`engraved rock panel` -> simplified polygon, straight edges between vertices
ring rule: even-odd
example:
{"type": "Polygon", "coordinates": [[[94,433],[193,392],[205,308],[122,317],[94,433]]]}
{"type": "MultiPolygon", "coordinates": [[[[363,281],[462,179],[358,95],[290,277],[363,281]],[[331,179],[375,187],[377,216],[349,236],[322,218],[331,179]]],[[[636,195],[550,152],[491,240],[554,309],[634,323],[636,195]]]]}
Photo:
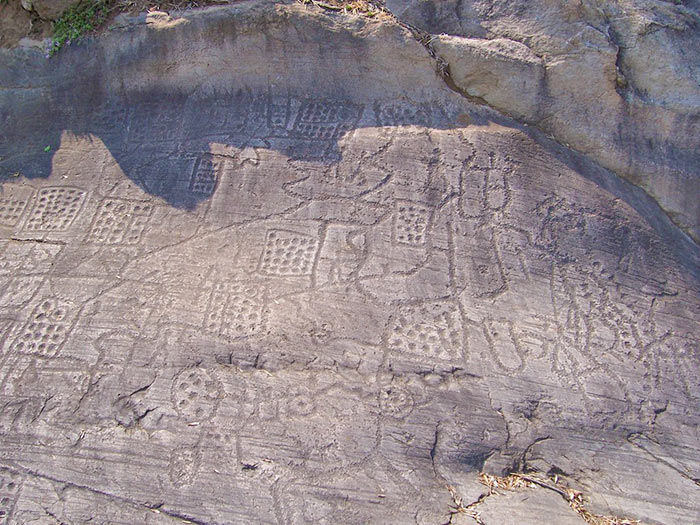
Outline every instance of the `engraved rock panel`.
{"type": "Polygon", "coordinates": [[[448,302],[444,303],[428,303],[415,307],[409,307],[401,308],[388,327],[387,342],[394,358],[398,361],[404,360],[425,361],[426,365],[430,366],[447,363],[456,366],[461,366],[464,356],[464,334],[461,313],[455,304],[448,302]]]}
{"type": "Polygon", "coordinates": [[[73,304],[55,297],[51,297],[40,301],[33,309],[28,320],[23,325],[10,348],[11,352],[22,354],[29,354],[48,357],[56,356],[64,345],[73,328],[77,312],[73,304]]]}
{"type": "MultiPolygon", "coordinates": [[[[0,522],[209,523],[447,523],[469,518],[459,501],[501,517],[528,504],[514,495],[500,515],[478,473],[527,472],[555,488],[581,490],[595,512],[663,523],[693,521],[698,509],[700,391],[698,250],[647,197],[581,156],[447,88],[429,52],[430,40],[380,14],[346,13],[321,4],[257,0],[200,10],[118,18],[126,27],[97,36],[47,62],[26,47],[0,52],[0,177],[4,177],[0,205],[0,522]]],[[[482,9],[475,3],[461,2],[459,10],[482,9]]],[[[587,27],[585,35],[616,36],[587,27]]],[[[532,496],[545,509],[553,502],[532,496]]],[[[440,13],[457,6],[447,0],[440,13]]]]}
{"type": "Polygon", "coordinates": [[[259,272],[264,275],[279,276],[302,276],[311,274],[314,263],[319,247],[319,239],[312,236],[291,231],[273,229],[266,232],[264,249],[259,264],[259,272]]]}
{"type": "Polygon", "coordinates": [[[35,197],[32,209],[24,225],[24,231],[67,231],[80,213],[86,197],[86,191],[80,188],[56,186],[43,188],[38,191],[35,197]]]}
{"type": "Polygon", "coordinates": [[[34,192],[33,188],[5,184],[0,191],[0,226],[5,226],[12,227],[17,225],[22,218],[25,210],[28,206],[30,199],[34,192]]]}
{"type": "Polygon", "coordinates": [[[88,242],[103,244],[129,245],[139,243],[153,211],[153,205],[147,202],[133,202],[117,199],[106,199],[100,205],[92,223],[88,238],[88,242]]]}

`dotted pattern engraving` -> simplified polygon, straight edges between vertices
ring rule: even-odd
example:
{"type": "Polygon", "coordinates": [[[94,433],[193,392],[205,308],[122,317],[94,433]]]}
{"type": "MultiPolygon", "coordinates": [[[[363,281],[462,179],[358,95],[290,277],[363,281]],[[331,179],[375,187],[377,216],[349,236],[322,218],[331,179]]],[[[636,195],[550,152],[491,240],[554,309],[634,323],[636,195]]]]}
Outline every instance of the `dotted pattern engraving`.
{"type": "Polygon", "coordinates": [[[319,245],[319,240],[312,236],[284,230],[269,230],[266,235],[265,247],[260,261],[259,270],[261,274],[279,276],[297,276],[310,275],[319,245]]]}
{"type": "Polygon", "coordinates": [[[9,226],[16,226],[25,210],[34,190],[30,188],[16,187],[11,187],[7,185],[2,188],[0,195],[0,225],[9,226]]]}
{"type": "Polygon", "coordinates": [[[305,138],[325,140],[330,140],[337,137],[341,134],[355,128],[362,112],[362,106],[346,103],[313,100],[304,102],[299,111],[292,131],[294,136],[301,138],[305,138]]]}
{"type": "Polygon", "coordinates": [[[221,330],[222,335],[233,338],[253,335],[261,331],[263,324],[263,314],[264,306],[262,290],[254,286],[238,283],[231,283],[227,310],[221,330]]]}
{"type": "Polygon", "coordinates": [[[137,244],[140,239],[153,211],[153,206],[146,202],[133,202],[117,199],[106,199],[101,205],[94,218],[88,238],[89,242],[104,244],[137,244]]]}
{"type": "Polygon", "coordinates": [[[19,498],[22,486],[22,479],[20,474],[4,467],[0,467],[0,525],[9,524],[15,506],[19,498]]]}
{"type": "Polygon", "coordinates": [[[222,385],[206,370],[199,368],[190,368],[183,370],[174,377],[172,384],[171,398],[174,406],[180,416],[187,421],[198,422],[207,420],[214,416],[223,393],[222,385]]]}
{"type": "MultiPolygon", "coordinates": [[[[76,491],[48,510],[69,521],[145,521],[159,517],[148,509],[130,510],[144,485],[156,487],[166,508],[179,504],[201,523],[215,514],[220,522],[440,522],[446,511],[436,476],[453,480],[456,470],[478,469],[492,449],[524,450],[545,426],[554,438],[594,426],[602,440],[617,428],[650,429],[669,399],[684,410],[684,423],[698,418],[698,341],[692,312],[698,310],[698,280],[662,228],[651,228],[634,209],[518,133],[469,125],[457,106],[412,105],[404,98],[375,106],[375,114],[345,102],[268,96],[268,92],[212,93],[206,85],[185,99],[175,95],[149,108],[132,99],[130,121],[108,108],[97,129],[90,129],[91,114],[78,112],[78,128],[104,139],[93,147],[85,138],[56,157],[76,178],[10,182],[0,198],[0,224],[10,224],[0,242],[0,403],[0,453],[10,471],[0,467],[0,525],[32,518],[31,496],[57,483],[35,481],[22,464],[60,468],[51,458],[73,448],[89,478],[113,478],[125,496],[105,512],[100,494],[76,491]],[[90,429],[111,427],[120,425],[101,437],[90,429]],[[337,139],[360,119],[362,128],[337,139]],[[446,126],[456,117],[464,127],[446,126]],[[25,226],[36,234],[17,235],[25,226]]],[[[694,435],[679,432],[678,446],[662,451],[678,464],[694,435]]]]}
{"type": "Polygon", "coordinates": [[[223,282],[219,281],[205,287],[212,289],[210,290],[207,312],[204,322],[204,330],[208,333],[218,336],[223,336],[230,339],[251,336],[261,332],[264,326],[264,289],[258,285],[247,282],[223,282]]]}
{"type": "Polygon", "coordinates": [[[267,120],[268,126],[273,135],[285,134],[289,123],[291,110],[289,98],[275,97],[270,97],[267,104],[267,120]]]}
{"type": "Polygon", "coordinates": [[[169,477],[174,486],[179,488],[191,485],[194,481],[198,473],[200,461],[200,455],[199,450],[195,447],[180,447],[172,451],[169,463],[169,477]]]}
{"type": "Polygon", "coordinates": [[[194,193],[205,195],[210,195],[214,193],[221,170],[223,166],[223,162],[215,159],[203,158],[196,163],[190,182],[190,190],[194,193]]]}
{"type": "Polygon", "coordinates": [[[204,328],[206,332],[216,335],[220,335],[224,319],[224,314],[226,309],[226,305],[228,301],[228,283],[217,281],[210,285],[211,291],[209,296],[208,307],[204,323],[204,328]]]}
{"type": "Polygon", "coordinates": [[[424,108],[412,105],[396,103],[392,104],[378,105],[374,107],[377,121],[380,126],[395,126],[418,125],[430,126],[430,121],[429,114],[424,108]]]}
{"type": "Polygon", "coordinates": [[[446,361],[453,361],[456,356],[461,356],[462,338],[462,323],[458,312],[444,305],[436,304],[428,304],[401,312],[393,322],[389,337],[389,345],[396,351],[403,355],[410,355],[425,360],[436,359],[446,361]]]}
{"type": "Polygon", "coordinates": [[[181,137],[182,125],[182,115],[168,110],[169,101],[161,100],[162,101],[140,103],[133,107],[129,119],[129,128],[128,142],[134,145],[142,146],[154,143],[171,143],[176,141],[181,137]]]}
{"type": "Polygon", "coordinates": [[[426,238],[426,234],[430,219],[430,209],[414,202],[402,200],[397,200],[395,206],[395,213],[393,227],[393,238],[397,243],[415,246],[420,246],[425,244],[426,238]]]}
{"type": "Polygon", "coordinates": [[[380,392],[380,406],[383,413],[393,418],[401,419],[406,417],[413,411],[415,404],[411,393],[406,389],[400,386],[391,385],[384,388],[380,392]]]}
{"type": "Polygon", "coordinates": [[[11,350],[18,353],[38,355],[48,357],[52,357],[58,354],[66,340],[72,327],[70,305],[56,298],[50,298],[43,301],[35,307],[29,319],[22,328],[20,333],[14,341],[11,350]]]}
{"type": "Polygon", "coordinates": [[[69,187],[48,187],[40,190],[36,196],[34,206],[24,228],[30,231],[67,231],[81,211],[87,192],[79,188],[69,187]]]}

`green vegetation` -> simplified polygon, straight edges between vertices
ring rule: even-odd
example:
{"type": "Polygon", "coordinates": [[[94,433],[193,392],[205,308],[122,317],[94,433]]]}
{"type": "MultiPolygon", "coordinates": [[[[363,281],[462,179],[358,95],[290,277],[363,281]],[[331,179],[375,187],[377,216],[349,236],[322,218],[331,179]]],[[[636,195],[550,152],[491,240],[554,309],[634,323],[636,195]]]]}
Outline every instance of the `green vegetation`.
{"type": "Polygon", "coordinates": [[[53,38],[48,51],[49,56],[53,55],[65,45],[69,45],[72,41],[77,40],[95,29],[104,22],[109,11],[107,3],[107,0],[84,0],[67,9],[54,24],[53,38]]]}

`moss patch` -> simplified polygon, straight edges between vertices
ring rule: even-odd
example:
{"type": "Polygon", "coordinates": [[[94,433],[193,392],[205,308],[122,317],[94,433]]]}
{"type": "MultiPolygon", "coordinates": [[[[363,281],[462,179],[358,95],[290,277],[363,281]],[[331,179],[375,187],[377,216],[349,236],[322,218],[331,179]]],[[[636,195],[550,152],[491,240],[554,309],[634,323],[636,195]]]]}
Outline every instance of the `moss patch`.
{"type": "Polygon", "coordinates": [[[93,31],[105,21],[110,9],[106,0],[90,0],[80,2],[67,9],[54,24],[54,29],[52,41],[47,54],[52,55],[63,47],[93,31]]]}

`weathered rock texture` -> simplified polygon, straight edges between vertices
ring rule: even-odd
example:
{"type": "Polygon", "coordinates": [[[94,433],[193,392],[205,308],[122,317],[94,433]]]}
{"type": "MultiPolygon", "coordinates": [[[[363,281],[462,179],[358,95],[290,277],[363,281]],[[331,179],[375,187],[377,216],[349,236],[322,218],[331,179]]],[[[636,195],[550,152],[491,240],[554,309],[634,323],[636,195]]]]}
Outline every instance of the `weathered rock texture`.
{"type": "MultiPolygon", "coordinates": [[[[535,132],[447,89],[426,49],[387,17],[372,21],[294,4],[248,2],[172,18],[160,14],[121,22],[122,28],[46,62],[39,51],[23,48],[0,52],[0,171],[0,523],[125,523],[462,523],[473,518],[454,510],[486,494],[477,473],[525,471],[557,476],[586,494],[590,511],[677,525],[700,521],[699,250],[642,190],[535,132]]],[[[540,489],[485,497],[477,507],[485,523],[500,523],[517,513],[517,523],[570,522],[580,519],[555,492],[540,489]]],[[[504,65],[521,47],[492,45],[486,48],[504,65]]]]}
{"type": "Polygon", "coordinates": [[[399,18],[437,35],[433,46],[449,64],[455,83],[468,94],[482,98],[487,103],[542,130],[645,189],[697,241],[700,237],[700,176],[700,14],[698,2],[670,2],[659,0],[626,0],[618,3],[601,0],[568,1],[456,0],[387,0],[386,4],[399,18]]]}
{"type": "Polygon", "coordinates": [[[31,32],[33,20],[31,14],[22,7],[19,1],[15,2],[9,2],[6,4],[0,4],[0,47],[14,45],[29,33],[31,32]]]}
{"type": "Polygon", "coordinates": [[[22,2],[25,8],[31,11],[35,11],[41,19],[50,20],[57,20],[63,13],[67,9],[72,5],[77,4],[76,0],[23,0],[22,2]]]}

